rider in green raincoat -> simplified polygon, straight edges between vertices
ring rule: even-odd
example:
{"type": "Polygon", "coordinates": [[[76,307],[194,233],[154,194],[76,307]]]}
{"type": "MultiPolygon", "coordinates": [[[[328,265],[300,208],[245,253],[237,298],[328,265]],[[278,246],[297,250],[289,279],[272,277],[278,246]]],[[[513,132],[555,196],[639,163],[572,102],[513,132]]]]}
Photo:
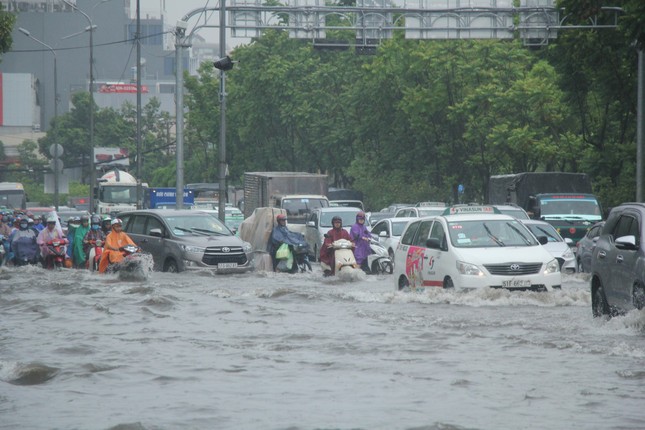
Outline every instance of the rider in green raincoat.
{"type": "Polygon", "coordinates": [[[85,268],[85,264],[87,257],[84,251],[84,245],[83,241],[87,233],[90,229],[89,221],[90,217],[87,215],[81,216],[81,225],[75,228],[74,233],[72,256],[73,261],[75,268],[85,268]]]}

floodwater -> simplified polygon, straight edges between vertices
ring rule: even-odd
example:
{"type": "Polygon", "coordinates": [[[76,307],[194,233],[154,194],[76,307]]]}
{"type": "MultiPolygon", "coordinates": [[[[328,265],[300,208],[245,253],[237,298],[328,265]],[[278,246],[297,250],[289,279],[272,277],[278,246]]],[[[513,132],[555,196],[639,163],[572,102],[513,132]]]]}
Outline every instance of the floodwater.
{"type": "Polygon", "coordinates": [[[563,290],[549,293],[490,291],[457,292],[434,289],[415,293],[395,291],[392,276],[363,276],[348,283],[324,277],[316,264],[312,273],[294,275],[259,272],[229,276],[198,273],[167,274],[154,272],[147,281],[121,281],[113,275],[100,275],[78,270],[45,271],[34,267],[0,269],[0,429],[238,429],[429,429],[645,429],[645,312],[636,311],[610,320],[592,318],[587,274],[564,276],[563,290]]]}

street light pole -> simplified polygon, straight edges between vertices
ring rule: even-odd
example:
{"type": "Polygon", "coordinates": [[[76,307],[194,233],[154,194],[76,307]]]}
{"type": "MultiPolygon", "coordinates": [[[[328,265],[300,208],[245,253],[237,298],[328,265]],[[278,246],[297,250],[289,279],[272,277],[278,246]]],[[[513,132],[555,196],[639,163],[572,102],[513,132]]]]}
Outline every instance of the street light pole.
{"type": "Polygon", "coordinates": [[[175,92],[176,114],[176,209],[183,209],[184,171],[183,135],[184,119],[183,96],[183,48],[186,46],[184,37],[187,26],[186,21],[179,21],[175,31],[176,38],[175,42],[176,50],[176,55],[175,59],[176,67],[176,87],[175,92]]]}
{"type": "MultiPolygon", "coordinates": [[[[59,98],[58,91],[57,68],[57,56],[55,50],[49,45],[33,36],[29,31],[21,27],[20,26],[19,31],[36,42],[50,50],[53,55],[54,61],[54,118],[57,118],[58,110],[58,102],[59,98]]],[[[59,187],[58,148],[58,144],[54,144],[54,149],[54,205],[57,212],[59,208],[59,187]]]]}
{"type": "MultiPolygon", "coordinates": [[[[219,157],[219,218],[223,223],[225,220],[225,205],[227,192],[226,181],[226,170],[227,166],[226,159],[226,92],[225,83],[226,73],[223,67],[220,71],[220,134],[219,157]]],[[[220,0],[220,29],[219,27],[220,58],[223,59],[226,57],[226,18],[225,13],[226,11],[225,0],[220,0]]]]}
{"type": "Polygon", "coordinates": [[[89,31],[89,67],[90,65],[89,74],[90,86],[89,91],[90,95],[89,112],[90,155],[89,159],[90,171],[90,193],[89,197],[90,201],[90,212],[95,212],[94,203],[94,185],[96,181],[95,177],[94,152],[94,86],[93,63],[93,33],[96,28],[91,18],[86,13],[79,9],[76,5],[71,3],[67,0],[61,0],[66,4],[84,16],[90,25],[83,31],[89,31]]]}

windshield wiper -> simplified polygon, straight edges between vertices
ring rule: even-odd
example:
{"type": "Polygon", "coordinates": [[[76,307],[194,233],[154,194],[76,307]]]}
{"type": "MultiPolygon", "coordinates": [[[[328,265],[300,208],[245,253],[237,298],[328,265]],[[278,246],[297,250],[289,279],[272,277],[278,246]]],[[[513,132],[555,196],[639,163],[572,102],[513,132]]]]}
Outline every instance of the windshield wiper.
{"type": "Polygon", "coordinates": [[[208,234],[219,235],[228,235],[225,233],[206,229],[196,228],[191,229],[193,230],[202,233],[208,234]]]}
{"type": "Polygon", "coordinates": [[[531,242],[518,228],[511,224],[507,222],[508,227],[515,231],[524,241],[527,245],[531,245],[531,242]]]}
{"type": "Polygon", "coordinates": [[[486,231],[488,236],[501,247],[505,246],[504,242],[502,241],[494,235],[492,233],[488,226],[487,227],[486,223],[483,223],[483,227],[484,227],[486,231]]]}
{"type": "Polygon", "coordinates": [[[541,227],[538,227],[538,230],[545,234],[548,238],[551,238],[557,241],[557,238],[541,227]]]}

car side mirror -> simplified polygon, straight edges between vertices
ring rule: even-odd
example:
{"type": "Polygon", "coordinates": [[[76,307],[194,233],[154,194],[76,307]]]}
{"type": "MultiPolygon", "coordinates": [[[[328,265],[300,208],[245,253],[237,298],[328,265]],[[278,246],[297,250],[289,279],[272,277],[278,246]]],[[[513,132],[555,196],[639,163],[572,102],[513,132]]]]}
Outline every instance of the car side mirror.
{"type": "Polygon", "coordinates": [[[388,235],[386,231],[382,231],[379,233],[379,237],[388,237],[388,235]]]}
{"type": "Polygon", "coordinates": [[[625,250],[638,250],[639,246],[636,240],[636,236],[632,235],[628,235],[626,236],[622,236],[616,239],[615,240],[615,245],[618,249],[625,250]]]}
{"type": "Polygon", "coordinates": [[[159,228],[154,228],[149,231],[150,236],[162,238],[163,237],[162,230],[159,228]]]}
{"type": "Polygon", "coordinates": [[[307,224],[307,226],[314,227],[316,226],[314,221],[308,221],[307,224]]]}
{"type": "Polygon", "coordinates": [[[546,236],[538,236],[537,238],[539,243],[542,245],[544,245],[548,243],[548,237],[546,236]]]}

